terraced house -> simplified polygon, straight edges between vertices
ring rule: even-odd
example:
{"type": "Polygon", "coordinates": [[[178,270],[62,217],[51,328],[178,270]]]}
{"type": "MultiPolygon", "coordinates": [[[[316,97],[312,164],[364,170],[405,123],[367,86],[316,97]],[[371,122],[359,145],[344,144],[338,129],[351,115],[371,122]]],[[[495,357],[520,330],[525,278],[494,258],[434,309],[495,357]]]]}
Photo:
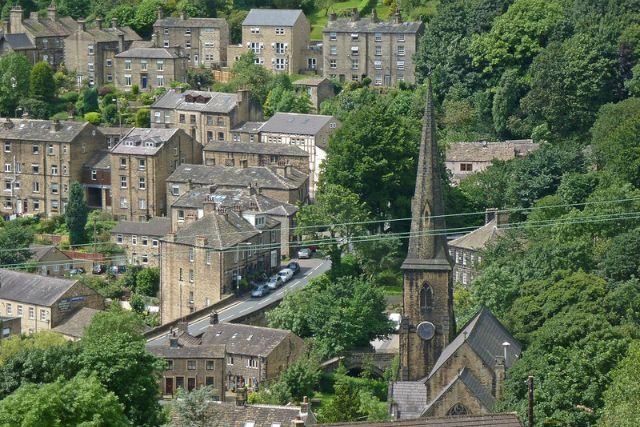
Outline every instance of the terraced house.
{"type": "Polygon", "coordinates": [[[172,82],[186,82],[188,61],[185,53],[181,49],[173,48],[143,47],[133,47],[115,56],[116,65],[113,80],[116,87],[121,90],[130,91],[135,85],[142,91],[148,91],[160,87],[169,87],[172,82]]]}
{"type": "Polygon", "coordinates": [[[70,186],[72,182],[81,180],[83,166],[99,151],[107,148],[106,137],[94,126],[85,122],[38,120],[19,119],[13,120],[7,118],[0,125],[0,161],[3,165],[0,175],[3,185],[2,202],[0,206],[0,212],[5,215],[18,214],[38,214],[47,217],[63,214],[68,200],[70,186]]]}

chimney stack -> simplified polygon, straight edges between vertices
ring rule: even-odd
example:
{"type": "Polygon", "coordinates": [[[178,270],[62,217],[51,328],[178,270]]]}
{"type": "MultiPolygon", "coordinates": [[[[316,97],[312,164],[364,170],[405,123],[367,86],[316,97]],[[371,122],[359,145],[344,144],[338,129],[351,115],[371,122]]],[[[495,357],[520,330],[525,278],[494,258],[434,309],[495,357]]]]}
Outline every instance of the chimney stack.
{"type": "Polygon", "coordinates": [[[60,130],[61,128],[62,127],[59,119],[54,119],[52,125],[50,129],[51,132],[56,132],[60,130]]]}
{"type": "Polygon", "coordinates": [[[111,20],[111,27],[115,29],[116,27],[117,29],[118,23],[118,19],[115,17],[114,16],[111,20]]]}
{"type": "Polygon", "coordinates": [[[2,125],[4,129],[11,129],[15,126],[9,117],[7,117],[2,125]]]}
{"type": "Polygon", "coordinates": [[[181,11],[180,15],[180,19],[182,20],[186,20],[187,16],[186,12],[184,11],[185,10],[181,11]]]}
{"type": "Polygon", "coordinates": [[[10,21],[8,18],[4,18],[6,19],[3,19],[3,30],[5,34],[11,34],[10,25],[10,21]]]}
{"type": "Polygon", "coordinates": [[[216,312],[215,310],[211,312],[209,318],[209,324],[212,325],[217,325],[219,322],[219,317],[217,311],[216,312]]]}
{"type": "Polygon", "coordinates": [[[236,406],[245,406],[246,403],[247,393],[246,389],[243,387],[244,388],[240,388],[236,389],[236,406]]]}
{"type": "Polygon", "coordinates": [[[52,0],[52,2],[48,8],[47,11],[47,16],[49,20],[56,21],[57,19],[57,11],[55,3],[52,0]]]}
{"type": "Polygon", "coordinates": [[[379,21],[376,8],[374,7],[372,10],[371,17],[371,21],[375,23],[379,22],[379,21]]]}
{"type": "Polygon", "coordinates": [[[336,21],[337,19],[337,14],[335,12],[331,12],[329,16],[329,20],[332,21],[336,21]]]}
{"type": "Polygon", "coordinates": [[[303,396],[303,401],[300,406],[300,413],[303,414],[308,414],[310,409],[309,401],[307,396],[303,396]]]}
{"type": "Polygon", "coordinates": [[[205,201],[203,204],[203,214],[206,215],[210,214],[216,211],[216,204],[212,201],[205,201]]]}
{"type": "Polygon", "coordinates": [[[163,11],[161,7],[160,6],[157,10],[157,18],[159,19],[163,19],[163,11]]]}
{"type": "Polygon", "coordinates": [[[25,32],[22,22],[23,16],[23,9],[18,5],[15,6],[10,9],[10,29],[12,34],[21,33],[25,32]]]}
{"type": "Polygon", "coordinates": [[[359,21],[359,13],[357,9],[357,8],[353,7],[351,11],[351,21],[354,22],[359,21]]]}
{"type": "Polygon", "coordinates": [[[30,14],[29,18],[30,20],[38,22],[38,14],[37,10],[36,12],[31,11],[30,14]]]}
{"type": "Polygon", "coordinates": [[[195,238],[195,246],[198,247],[205,247],[207,243],[207,239],[206,237],[201,235],[197,235],[195,238]]]}
{"type": "Polygon", "coordinates": [[[97,17],[95,18],[96,28],[99,30],[103,29],[102,28],[102,19],[101,17],[97,17]]]}
{"type": "Polygon", "coordinates": [[[300,416],[296,416],[296,418],[295,419],[291,421],[291,427],[304,427],[305,425],[304,419],[303,421],[300,416]]]}
{"type": "Polygon", "coordinates": [[[175,330],[172,330],[169,340],[170,346],[172,348],[179,348],[179,343],[177,335],[175,330]]]}
{"type": "Polygon", "coordinates": [[[495,372],[495,396],[496,400],[500,400],[502,396],[505,378],[505,372],[506,370],[504,357],[500,356],[496,356],[495,359],[494,374],[495,372]]]}
{"type": "Polygon", "coordinates": [[[77,22],[81,31],[85,31],[86,30],[85,21],[83,18],[81,18],[77,20],[77,22]]]}
{"type": "Polygon", "coordinates": [[[393,22],[394,24],[398,24],[402,23],[401,12],[400,14],[400,9],[401,8],[397,7],[393,16],[393,22]]]}

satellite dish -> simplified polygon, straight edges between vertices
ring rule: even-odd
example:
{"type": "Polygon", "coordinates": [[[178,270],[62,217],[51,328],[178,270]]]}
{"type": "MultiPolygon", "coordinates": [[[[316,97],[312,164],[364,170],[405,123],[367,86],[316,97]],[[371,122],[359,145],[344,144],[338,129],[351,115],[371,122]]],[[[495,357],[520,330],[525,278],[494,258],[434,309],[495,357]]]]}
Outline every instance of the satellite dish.
{"type": "Polygon", "coordinates": [[[434,337],[436,329],[433,323],[426,321],[425,322],[421,322],[417,327],[417,333],[419,337],[423,340],[427,341],[432,339],[434,337]]]}

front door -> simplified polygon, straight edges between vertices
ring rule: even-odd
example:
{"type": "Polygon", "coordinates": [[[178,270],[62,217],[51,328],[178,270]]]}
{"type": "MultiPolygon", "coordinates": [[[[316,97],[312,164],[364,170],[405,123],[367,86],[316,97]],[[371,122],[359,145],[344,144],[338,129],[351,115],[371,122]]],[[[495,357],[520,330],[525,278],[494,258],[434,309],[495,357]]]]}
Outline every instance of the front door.
{"type": "Polygon", "coordinates": [[[177,390],[181,388],[184,389],[184,377],[180,377],[175,377],[175,389],[177,390]]]}
{"type": "Polygon", "coordinates": [[[23,212],[23,203],[21,199],[17,199],[16,202],[16,213],[18,214],[22,214],[23,212]]]}
{"type": "Polygon", "coordinates": [[[27,213],[28,211],[28,199],[24,199],[23,202],[23,209],[24,213],[27,213]]]}
{"type": "Polygon", "coordinates": [[[146,75],[141,75],[141,87],[142,89],[146,89],[148,84],[148,76],[146,75]]]}
{"type": "Polygon", "coordinates": [[[172,396],[174,392],[173,383],[173,378],[165,378],[165,395],[170,395],[172,396]]]}
{"type": "Polygon", "coordinates": [[[188,391],[192,391],[196,386],[196,379],[194,378],[188,378],[188,382],[187,389],[188,391]]]}
{"type": "Polygon", "coordinates": [[[316,58],[308,58],[308,69],[313,70],[317,69],[316,68],[316,58]]]}

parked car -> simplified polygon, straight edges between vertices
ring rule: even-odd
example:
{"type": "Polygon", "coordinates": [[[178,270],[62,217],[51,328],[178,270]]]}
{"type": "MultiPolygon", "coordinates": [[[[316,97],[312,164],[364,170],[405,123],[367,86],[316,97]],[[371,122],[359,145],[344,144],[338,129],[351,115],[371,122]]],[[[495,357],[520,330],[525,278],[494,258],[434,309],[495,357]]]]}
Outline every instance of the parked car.
{"type": "Polygon", "coordinates": [[[115,275],[124,273],[125,271],[126,273],[126,266],[124,265],[114,265],[110,267],[110,272],[115,275]]]}
{"type": "Polygon", "coordinates": [[[303,248],[298,251],[298,258],[301,259],[307,259],[311,258],[311,250],[308,248],[303,248]]]}
{"type": "Polygon", "coordinates": [[[294,274],[292,270],[288,268],[284,268],[278,272],[278,276],[282,277],[282,282],[285,283],[292,279],[294,274]]]}
{"type": "Polygon", "coordinates": [[[290,262],[287,266],[286,268],[291,269],[294,275],[298,273],[300,271],[300,267],[299,263],[295,262],[290,262]]]}
{"type": "Polygon", "coordinates": [[[273,275],[267,282],[267,284],[268,288],[273,290],[283,285],[283,278],[278,275],[273,275]]]}
{"type": "Polygon", "coordinates": [[[262,285],[258,285],[251,293],[251,297],[256,297],[260,298],[266,296],[270,291],[269,287],[267,285],[263,284],[262,285]]]}
{"type": "Polygon", "coordinates": [[[93,267],[92,272],[95,275],[99,275],[104,274],[107,270],[107,266],[103,264],[98,264],[93,267]]]}
{"type": "Polygon", "coordinates": [[[74,276],[82,274],[86,273],[85,272],[84,268],[74,268],[70,270],[69,274],[70,276],[74,276]]]}

